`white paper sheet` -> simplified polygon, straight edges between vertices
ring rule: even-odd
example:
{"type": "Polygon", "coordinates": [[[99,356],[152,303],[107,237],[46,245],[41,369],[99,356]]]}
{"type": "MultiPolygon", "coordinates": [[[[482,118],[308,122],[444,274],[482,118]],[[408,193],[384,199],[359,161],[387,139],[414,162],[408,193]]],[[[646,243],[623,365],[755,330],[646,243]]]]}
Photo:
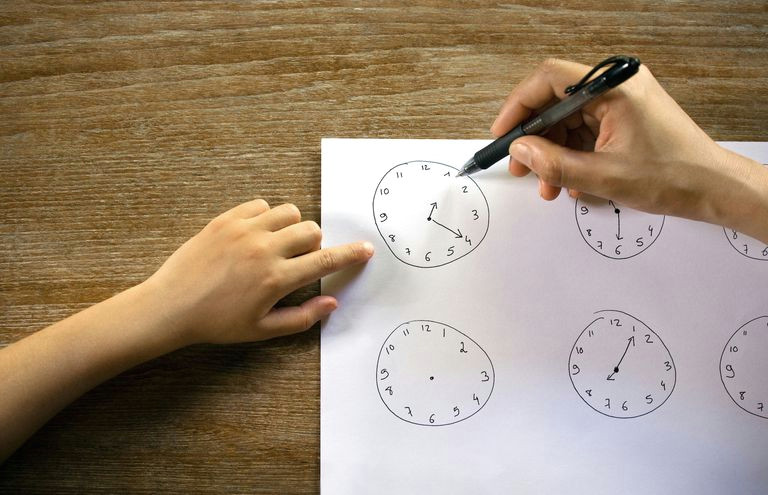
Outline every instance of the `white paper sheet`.
{"type": "MultiPolygon", "coordinates": [[[[322,143],[322,224],[325,246],[371,239],[377,252],[365,267],[323,279],[321,292],[338,297],[341,306],[323,324],[321,342],[321,490],[327,494],[503,493],[644,494],[657,493],[742,494],[768,493],[768,252],[764,244],[713,225],[640,213],[605,201],[573,200],[564,194],[551,204],[538,198],[535,178],[513,179],[502,164],[466,179],[451,176],[485,141],[324,139],[322,143]]],[[[768,143],[722,143],[730,148],[768,164],[768,143]]]]}

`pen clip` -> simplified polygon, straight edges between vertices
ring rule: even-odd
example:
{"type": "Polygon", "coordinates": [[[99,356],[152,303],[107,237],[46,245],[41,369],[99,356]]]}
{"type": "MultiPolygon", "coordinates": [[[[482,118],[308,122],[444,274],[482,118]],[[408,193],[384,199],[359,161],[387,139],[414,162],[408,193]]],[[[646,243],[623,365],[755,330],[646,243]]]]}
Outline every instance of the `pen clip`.
{"type": "Polygon", "coordinates": [[[592,68],[578,83],[568,86],[565,90],[566,95],[572,95],[586,86],[590,81],[589,79],[600,69],[609,65],[614,66],[621,64],[632,67],[635,73],[640,62],[635,58],[620,55],[607,58],[592,68]]]}

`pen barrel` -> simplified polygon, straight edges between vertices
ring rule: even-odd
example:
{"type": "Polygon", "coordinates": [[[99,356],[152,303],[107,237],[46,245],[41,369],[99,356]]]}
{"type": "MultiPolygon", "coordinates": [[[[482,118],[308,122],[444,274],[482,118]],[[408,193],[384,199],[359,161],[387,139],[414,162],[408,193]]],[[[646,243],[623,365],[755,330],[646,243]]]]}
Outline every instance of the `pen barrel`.
{"type": "Polygon", "coordinates": [[[529,120],[519,125],[503,136],[479,151],[474,156],[475,164],[482,169],[486,169],[505,157],[509,155],[509,147],[513,141],[525,135],[538,135],[544,133],[551,127],[560,122],[609,89],[609,85],[601,78],[567,98],[561,101],[529,120]]]}
{"type": "Polygon", "coordinates": [[[540,134],[545,132],[551,127],[580,109],[591,100],[610,88],[606,87],[594,88],[586,87],[576,93],[570,97],[561,101],[529,121],[523,124],[523,130],[525,134],[540,134]]]}
{"type": "Polygon", "coordinates": [[[486,169],[500,160],[509,155],[509,146],[514,140],[526,134],[523,130],[522,123],[500,138],[475,153],[474,158],[475,163],[482,169],[486,169]]]}

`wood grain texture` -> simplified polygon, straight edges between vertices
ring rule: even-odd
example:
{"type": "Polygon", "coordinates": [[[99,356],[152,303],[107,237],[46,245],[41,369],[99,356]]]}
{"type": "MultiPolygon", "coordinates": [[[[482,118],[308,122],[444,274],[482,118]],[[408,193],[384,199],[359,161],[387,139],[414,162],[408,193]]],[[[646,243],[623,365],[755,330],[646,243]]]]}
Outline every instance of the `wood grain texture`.
{"type": "MultiPolygon", "coordinates": [[[[505,94],[545,57],[567,58],[589,64],[615,53],[637,54],[681,105],[716,140],[768,140],[768,4],[764,1],[526,1],[517,3],[410,1],[161,2],[71,1],[22,2],[0,1],[0,345],[5,345],[145,279],[179,245],[219,212],[256,196],[275,204],[294,201],[309,219],[320,220],[320,137],[483,138],[505,94]]],[[[58,415],[0,468],[0,493],[315,493],[319,486],[319,332],[315,331],[266,343],[225,347],[195,346],[144,364],[95,389],[58,415]]],[[[294,304],[320,292],[316,283],[287,299],[294,304]]]]}

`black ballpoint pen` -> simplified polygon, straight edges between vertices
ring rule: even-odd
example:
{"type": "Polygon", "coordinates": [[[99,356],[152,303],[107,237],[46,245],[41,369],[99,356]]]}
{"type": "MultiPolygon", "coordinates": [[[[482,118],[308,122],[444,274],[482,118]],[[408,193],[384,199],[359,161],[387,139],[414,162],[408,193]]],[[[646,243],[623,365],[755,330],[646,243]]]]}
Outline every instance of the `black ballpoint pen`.
{"type": "Polygon", "coordinates": [[[541,134],[610,89],[625,81],[637,73],[640,65],[639,58],[624,56],[615,56],[607,59],[596,66],[577,83],[565,89],[569,97],[563,100],[536,116],[522,123],[478,152],[462,167],[457,176],[470,175],[480,170],[486,169],[509,154],[509,147],[514,140],[525,135],[534,135],[541,134]],[[587,81],[596,71],[605,66],[611,66],[592,81],[587,81]]]}

